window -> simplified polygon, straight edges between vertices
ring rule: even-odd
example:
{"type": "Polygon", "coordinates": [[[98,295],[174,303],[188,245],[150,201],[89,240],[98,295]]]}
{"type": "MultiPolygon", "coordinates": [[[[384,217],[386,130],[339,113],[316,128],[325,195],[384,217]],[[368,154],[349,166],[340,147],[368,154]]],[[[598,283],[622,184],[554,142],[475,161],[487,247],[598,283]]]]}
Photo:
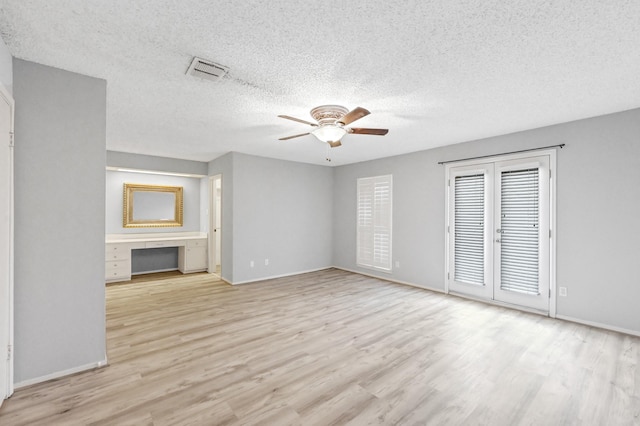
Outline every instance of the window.
{"type": "Polygon", "coordinates": [[[357,265],[387,271],[391,271],[392,203],[392,175],[385,175],[358,179],[357,184],[357,265]]]}

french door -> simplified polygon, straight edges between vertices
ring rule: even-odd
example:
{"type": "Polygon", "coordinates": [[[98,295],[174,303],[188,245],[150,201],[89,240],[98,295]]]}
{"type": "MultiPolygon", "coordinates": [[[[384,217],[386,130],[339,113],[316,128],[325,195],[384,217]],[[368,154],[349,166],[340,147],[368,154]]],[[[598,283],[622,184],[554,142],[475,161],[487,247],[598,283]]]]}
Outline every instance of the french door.
{"type": "Polygon", "coordinates": [[[548,312],[550,296],[550,205],[550,156],[541,156],[512,159],[460,166],[448,166],[448,260],[447,271],[448,291],[548,312]]]}

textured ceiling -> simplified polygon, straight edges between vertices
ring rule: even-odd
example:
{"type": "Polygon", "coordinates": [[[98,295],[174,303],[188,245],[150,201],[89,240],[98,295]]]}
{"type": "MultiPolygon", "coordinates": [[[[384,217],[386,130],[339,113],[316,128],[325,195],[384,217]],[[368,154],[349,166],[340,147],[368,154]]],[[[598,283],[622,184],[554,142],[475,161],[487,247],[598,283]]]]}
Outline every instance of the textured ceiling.
{"type": "Polygon", "coordinates": [[[282,142],[278,138],[308,131],[307,125],[277,118],[278,113],[310,120],[309,109],[321,104],[339,104],[351,109],[359,105],[373,112],[353,126],[390,128],[388,136],[346,135],[342,147],[331,149],[332,165],[346,164],[640,107],[640,0],[484,0],[417,0],[324,1],[117,0],[0,0],[0,32],[13,56],[107,80],[107,148],[111,150],[207,161],[231,151],[325,165],[326,146],[311,135],[282,142]],[[211,82],[184,75],[194,55],[228,66],[231,70],[223,81],[211,82]]]}

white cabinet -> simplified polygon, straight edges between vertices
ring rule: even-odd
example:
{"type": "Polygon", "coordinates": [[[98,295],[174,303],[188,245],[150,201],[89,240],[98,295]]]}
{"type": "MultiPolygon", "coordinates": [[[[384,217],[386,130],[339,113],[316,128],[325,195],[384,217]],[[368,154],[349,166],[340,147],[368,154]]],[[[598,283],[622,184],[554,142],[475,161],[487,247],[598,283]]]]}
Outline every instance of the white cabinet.
{"type": "Polygon", "coordinates": [[[115,234],[107,235],[105,253],[105,278],[107,282],[127,281],[131,279],[131,249],[145,249],[165,247],[178,247],[178,270],[183,273],[206,271],[208,267],[207,250],[207,235],[200,233],[160,233],[156,234],[135,234],[121,235],[115,234]]]}
{"type": "Polygon", "coordinates": [[[131,279],[131,249],[128,244],[107,243],[105,253],[105,278],[107,282],[126,281],[131,279]]]}
{"type": "Polygon", "coordinates": [[[179,251],[178,264],[180,272],[185,273],[203,271],[207,270],[207,238],[188,240],[187,239],[185,247],[180,247],[179,251]]]}

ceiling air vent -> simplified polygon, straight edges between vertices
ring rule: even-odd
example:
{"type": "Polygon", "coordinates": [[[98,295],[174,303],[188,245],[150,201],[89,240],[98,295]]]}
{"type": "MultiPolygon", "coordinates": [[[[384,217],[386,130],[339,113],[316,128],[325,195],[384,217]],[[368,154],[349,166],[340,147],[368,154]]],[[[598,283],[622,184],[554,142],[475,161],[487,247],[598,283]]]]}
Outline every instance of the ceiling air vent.
{"type": "Polygon", "coordinates": [[[187,74],[204,79],[216,81],[222,78],[228,72],[228,68],[210,61],[196,57],[195,56],[192,62],[187,71],[187,74]]]}

